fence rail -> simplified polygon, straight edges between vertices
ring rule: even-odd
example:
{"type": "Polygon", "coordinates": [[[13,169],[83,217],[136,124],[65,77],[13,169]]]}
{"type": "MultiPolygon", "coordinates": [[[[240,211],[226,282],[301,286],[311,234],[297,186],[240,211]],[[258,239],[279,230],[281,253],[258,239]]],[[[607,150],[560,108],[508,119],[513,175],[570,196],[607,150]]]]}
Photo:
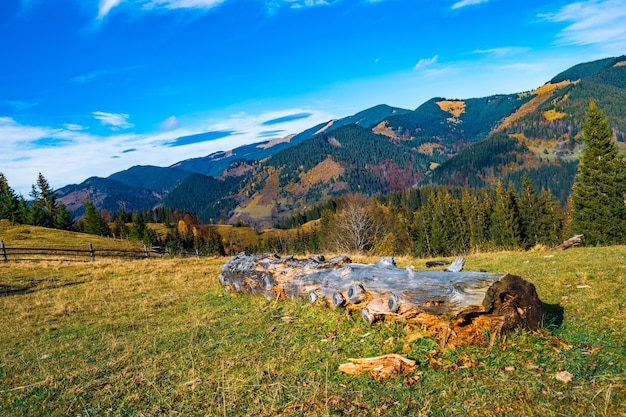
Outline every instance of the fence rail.
{"type": "Polygon", "coordinates": [[[5,262],[14,261],[61,259],[66,260],[71,257],[74,260],[81,260],[81,259],[94,261],[96,257],[111,258],[130,258],[135,259],[155,257],[161,257],[163,254],[156,248],[148,249],[145,245],[143,250],[100,249],[96,250],[90,242],[87,249],[49,248],[43,248],[7,247],[3,241],[0,241],[0,260],[5,262]]]}

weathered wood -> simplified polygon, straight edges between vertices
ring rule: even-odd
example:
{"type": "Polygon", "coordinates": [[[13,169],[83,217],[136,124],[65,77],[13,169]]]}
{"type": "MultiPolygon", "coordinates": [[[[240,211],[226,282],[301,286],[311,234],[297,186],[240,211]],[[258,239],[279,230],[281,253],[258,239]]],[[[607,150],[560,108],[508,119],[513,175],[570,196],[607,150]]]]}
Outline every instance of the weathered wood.
{"type": "Polygon", "coordinates": [[[394,353],[381,356],[366,358],[348,358],[350,362],[339,365],[339,370],[351,375],[358,375],[364,372],[368,372],[371,377],[379,381],[393,375],[401,375],[405,373],[410,373],[415,371],[417,367],[417,362],[400,355],[394,353]]]}
{"type": "MultiPolygon", "coordinates": [[[[263,293],[270,298],[283,298],[306,297],[312,302],[323,300],[335,308],[345,306],[348,310],[358,310],[366,323],[371,324],[382,318],[402,321],[420,326],[436,336],[443,348],[483,339],[486,330],[493,330],[492,335],[519,327],[535,330],[543,318],[543,306],[536,293],[534,285],[517,276],[477,272],[417,271],[411,267],[399,268],[391,257],[382,258],[375,264],[358,264],[343,256],[326,260],[320,255],[299,261],[291,256],[281,258],[275,255],[251,255],[241,254],[232,258],[222,266],[219,279],[222,284],[242,292],[263,293]]],[[[465,261],[456,261],[457,267],[465,261]]]]}
{"type": "Polygon", "coordinates": [[[554,247],[550,248],[550,250],[564,250],[569,248],[577,244],[578,244],[582,243],[582,240],[584,236],[583,234],[579,234],[572,237],[572,238],[568,239],[559,245],[554,247]]]}

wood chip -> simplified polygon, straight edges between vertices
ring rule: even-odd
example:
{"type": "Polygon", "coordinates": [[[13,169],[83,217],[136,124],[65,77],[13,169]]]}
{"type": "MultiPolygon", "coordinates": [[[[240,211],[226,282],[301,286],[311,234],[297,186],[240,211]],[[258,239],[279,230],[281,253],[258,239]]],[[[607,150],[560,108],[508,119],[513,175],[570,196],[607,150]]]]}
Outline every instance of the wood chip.
{"type": "Polygon", "coordinates": [[[554,378],[564,383],[568,383],[572,381],[573,379],[573,375],[570,373],[566,371],[562,371],[555,374],[554,378]]]}
{"type": "Polygon", "coordinates": [[[416,361],[407,358],[397,354],[389,354],[381,356],[366,358],[353,358],[347,359],[351,362],[339,365],[339,370],[351,375],[358,375],[365,372],[369,372],[370,376],[377,381],[396,375],[396,376],[408,373],[414,372],[416,368],[416,361]]]}

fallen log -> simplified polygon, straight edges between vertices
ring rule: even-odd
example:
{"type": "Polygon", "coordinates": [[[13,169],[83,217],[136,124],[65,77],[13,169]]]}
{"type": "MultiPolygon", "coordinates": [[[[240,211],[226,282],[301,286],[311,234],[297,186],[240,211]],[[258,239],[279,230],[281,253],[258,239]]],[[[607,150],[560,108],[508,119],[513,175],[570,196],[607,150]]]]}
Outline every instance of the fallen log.
{"type": "Polygon", "coordinates": [[[380,319],[396,320],[417,326],[435,336],[442,348],[467,344],[484,343],[487,330],[492,334],[489,343],[493,344],[497,335],[516,328],[537,329],[543,317],[543,304],[539,299],[533,284],[516,275],[477,272],[417,271],[413,267],[399,268],[391,257],[382,258],[375,264],[358,264],[343,256],[327,259],[319,255],[303,260],[296,259],[292,256],[282,257],[275,255],[247,255],[243,253],[232,258],[223,265],[219,277],[221,284],[240,292],[265,294],[268,299],[306,297],[312,302],[324,302],[334,308],[344,307],[349,310],[358,310],[366,323],[371,324],[380,319]]]}
{"type": "Polygon", "coordinates": [[[559,245],[554,247],[550,248],[551,251],[556,250],[564,250],[569,248],[577,244],[583,243],[582,242],[582,240],[584,236],[583,234],[579,234],[579,235],[572,236],[574,237],[568,239],[559,245]]]}

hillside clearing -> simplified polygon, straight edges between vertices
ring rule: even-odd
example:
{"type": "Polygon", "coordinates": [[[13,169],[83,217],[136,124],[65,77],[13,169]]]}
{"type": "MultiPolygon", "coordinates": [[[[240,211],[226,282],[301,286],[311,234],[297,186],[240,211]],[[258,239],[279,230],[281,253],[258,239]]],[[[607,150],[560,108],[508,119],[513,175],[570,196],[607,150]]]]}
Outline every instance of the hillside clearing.
{"type": "MultiPolygon", "coordinates": [[[[355,316],[353,323],[342,311],[298,301],[280,302],[223,290],[216,278],[225,259],[176,259],[129,261],[100,261],[84,264],[53,262],[0,264],[1,308],[0,414],[5,415],[323,415],[465,415],[620,416],[626,404],[625,372],[626,354],[624,350],[626,247],[610,248],[577,248],[562,252],[507,252],[468,256],[466,269],[516,273],[535,283],[540,297],[556,311],[563,309],[563,324],[546,323],[552,334],[513,333],[493,348],[468,347],[442,352],[430,338],[409,338],[401,325],[381,323],[369,328],[355,316]],[[338,372],[338,366],[349,358],[373,356],[397,352],[419,362],[414,374],[377,383],[365,376],[354,377],[338,372]],[[574,375],[570,383],[555,379],[564,370],[574,375]]],[[[424,269],[424,260],[405,258],[398,263],[424,269]]]]}

